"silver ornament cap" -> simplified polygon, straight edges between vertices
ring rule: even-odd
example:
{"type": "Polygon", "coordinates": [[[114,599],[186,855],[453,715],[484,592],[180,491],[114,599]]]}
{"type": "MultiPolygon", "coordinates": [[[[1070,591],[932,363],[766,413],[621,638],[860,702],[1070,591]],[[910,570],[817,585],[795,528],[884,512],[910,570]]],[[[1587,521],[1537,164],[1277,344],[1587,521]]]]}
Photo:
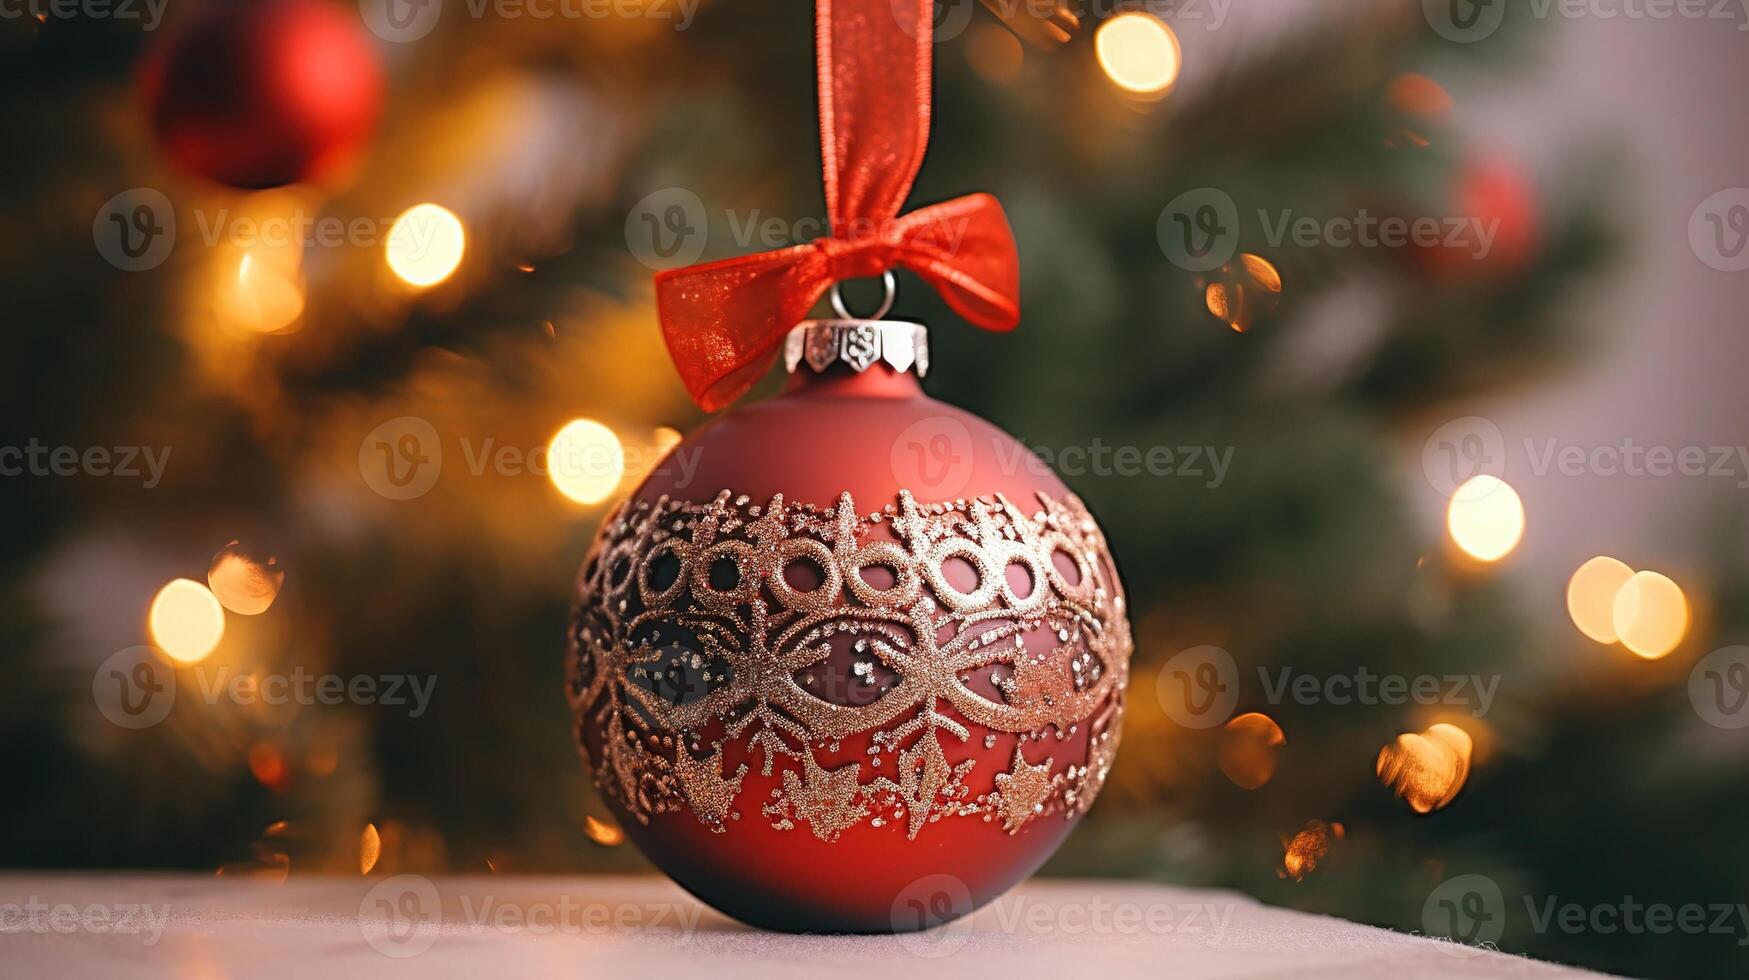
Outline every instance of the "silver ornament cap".
{"type": "Polygon", "coordinates": [[[784,354],[786,369],[794,374],[804,363],[818,374],[836,364],[843,364],[859,374],[877,363],[885,363],[897,372],[904,373],[914,369],[919,377],[926,376],[929,366],[927,327],[911,321],[882,319],[893,304],[896,286],[892,272],[883,273],[885,295],[879,308],[868,318],[852,317],[845,308],[839,285],[834,283],[829,298],[837,318],[804,321],[791,329],[785,339],[784,354]]]}

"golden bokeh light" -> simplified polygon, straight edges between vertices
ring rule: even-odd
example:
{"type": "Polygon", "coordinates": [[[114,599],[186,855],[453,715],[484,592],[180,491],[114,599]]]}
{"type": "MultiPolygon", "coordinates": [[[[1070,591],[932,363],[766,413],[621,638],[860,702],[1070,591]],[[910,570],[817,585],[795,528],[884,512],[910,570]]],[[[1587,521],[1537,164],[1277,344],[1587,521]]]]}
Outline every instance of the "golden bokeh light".
{"type": "Polygon", "coordinates": [[[1345,827],[1339,822],[1326,823],[1319,820],[1311,820],[1292,837],[1283,840],[1284,854],[1282,866],[1277,872],[1278,877],[1299,881],[1316,869],[1321,861],[1328,855],[1332,840],[1341,840],[1345,835],[1345,827]]]}
{"type": "Polygon", "coordinates": [[[1440,724],[1447,726],[1433,733],[1461,750],[1464,745],[1457,732],[1468,738],[1468,769],[1475,772],[1492,758],[1501,739],[1501,734],[1483,718],[1474,713],[1481,709],[1479,704],[1472,703],[1463,707],[1426,706],[1414,712],[1415,723],[1423,726],[1423,736],[1440,724]]]}
{"type": "Polygon", "coordinates": [[[1474,742],[1465,730],[1452,723],[1437,723],[1419,734],[1404,733],[1380,751],[1375,767],[1378,778],[1416,812],[1425,814],[1444,807],[1454,800],[1468,779],[1474,742]]]}
{"type": "Polygon", "coordinates": [[[549,479],[566,498],[586,505],[599,503],[611,495],[625,474],[625,454],[619,439],[611,429],[591,419],[574,419],[560,429],[550,441],[547,462],[549,479]]]}
{"type": "Polygon", "coordinates": [[[423,203],[410,208],[395,219],[385,242],[385,257],[391,271],[404,282],[419,288],[430,287],[448,278],[460,264],[466,248],[465,229],[459,218],[445,208],[432,203],[423,203]]]}
{"type": "Polygon", "coordinates": [[[1282,281],[1279,272],[1274,265],[1262,257],[1251,253],[1241,253],[1240,258],[1241,266],[1258,284],[1268,291],[1280,293],[1282,287],[1282,281]]]}
{"type": "Polygon", "coordinates": [[[177,578],[166,584],[154,597],[148,613],[148,628],[154,644],[174,660],[183,664],[193,664],[205,659],[217,646],[223,635],[225,624],[223,608],[215,596],[205,585],[187,578],[177,578]]]}
{"type": "Polygon", "coordinates": [[[305,309],[306,297],[303,270],[304,249],[310,236],[318,203],[306,189],[280,188],[250,194],[222,213],[227,233],[212,242],[210,309],[219,325],[234,334],[274,334],[294,330],[305,309]]]}
{"type": "Polygon", "coordinates": [[[1687,631],[1690,619],[1688,602],[1681,588],[1666,576],[1654,572],[1642,571],[1633,574],[1615,594],[1612,609],[1612,624],[1619,641],[1633,653],[1645,659],[1657,659],[1666,656],[1680,643],[1687,631]]]}
{"type": "Polygon", "coordinates": [[[1136,95],[1157,96],[1167,91],[1177,80],[1182,64],[1182,50],[1177,37],[1169,26],[1147,12],[1135,11],[1113,16],[1099,28],[1095,36],[1096,55],[1103,72],[1119,88],[1136,95]]]}
{"type": "Polygon", "coordinates": [[[1525,527],[1525,516],[1521,500],[1513,488],[1495,476],[1482,474],[1465,481],[1452,495],[1447,512],[1447,527],[1453,542],[1468,555],[1485,562],[1497,561],[1511,552],[1519,543],[1525,527]]]}
{"type": "Polygon", "coordinates": [[[605,847],[619,846],[624,840],[624,831],[614,824],[586,814],[584,818],[584,829],[587,836],[595,843],[605,847]]]}
{"type": "Polygon", "coordinates": [[[1436,81],[1423,74],[1409,72],[1397,75],[1386,85],[1386,97],[1391,106],[1398,111],[1407,115],[1436,119],[1447,115],[1453,107],[1453,101],[1447,90],[1436,81]]]}
{"type": "Polygon", "coordinates": [[[268,743],[256,743],[249,751],[247,761],[251,773],[263,786],[276,791],[283,790],[287,784],[288,773],[283,756],[277,747],[268,743]]]}
{"type": "Polygon", "coordinates": [[[274,556],[257,556],[239,540],[232,540],[214,556],[208,572],[208,587],[226,609],[242,615],[259,615],[271,606],[283,585],[285,573],[274,556]]]}
{"type": "Polygon", "coordinates": [[[1614,644],[1619,638],[1614,623],[1614,605],[1618,593],[1634,574],[1634,570],[1626,564],[1608,556],[1596,556],[1582,564],[1570,578],[1567,590],[1567,609],[1574,624],[1584,635],[1599,643],[1614,644]]]}
{"type": "Polygon", "coordinates": [[[360,875],[368,874],[376,865],[381,855],[382,847],[380,835],[374,823],[367,823],[361,835],[360,846],[360,875]]]}
{"type": "Polygon", "coordinates": [[[215,311],[227,325],[252,333],[269,334],[285,332],[298,322],[305,308],[305,290],[298,264],[286,269],[276,264],[261,247],[244,252],[237,265],[235,276],[223,282],[215,301],[215,311]]]}
{"type": "Polygon", "coordinates": [[[1286,743],[1284,733],[1274,720],[1261,713],[1251,712],[1234,717],[1224,727],[1218,753],[1220,770],[1234,783],[1247,790],[1254,790],[1268,783],[1275,771],[1281,747],[1286,743]]]}
{"type": "Polygon", "coordinates": [[[1203,281],[1205,303],[1210,313],[1224,321],[1236,332],[1245,332],[1255,320],[1274,311],[1279,302],[1282,284],[1279,272],[1266,258],[1250,253],[1242,253],[1235,262],[1223,264],[1219,270],[1203,281]]]}

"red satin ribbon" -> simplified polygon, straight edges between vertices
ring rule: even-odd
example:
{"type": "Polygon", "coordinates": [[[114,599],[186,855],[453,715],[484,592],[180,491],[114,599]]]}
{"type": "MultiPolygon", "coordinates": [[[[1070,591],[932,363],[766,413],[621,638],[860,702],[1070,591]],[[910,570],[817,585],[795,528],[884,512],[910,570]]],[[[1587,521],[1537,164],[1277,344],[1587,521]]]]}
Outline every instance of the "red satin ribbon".
{"type": "Polygon", "coordinates": [[[931,110],[932,0],[817,0],[816,23],[819,108],[825,193],[832,234],[802,245],[657,273],[655,280],[658,314],[669,350],[693,399],[710,412],[732,403],[767,371],[789,329],[806,317],[821,295],[836,281],[879,275],[897,265],[911,270],[933,286],[957,313],[983,329],[1011,330],[1019,321],[1017,250],[1005,214],[994,197],[980,192],[898,215],[925,153],[931,110]]]}

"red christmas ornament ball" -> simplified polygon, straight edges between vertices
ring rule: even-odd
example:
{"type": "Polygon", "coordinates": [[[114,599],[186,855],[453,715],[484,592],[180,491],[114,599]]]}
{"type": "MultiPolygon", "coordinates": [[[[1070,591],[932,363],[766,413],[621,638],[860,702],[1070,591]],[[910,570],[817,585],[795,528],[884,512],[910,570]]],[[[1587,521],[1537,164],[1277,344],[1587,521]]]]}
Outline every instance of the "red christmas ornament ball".
{"type": "Polygon", "coordinates": [[[357,157],[373,131],[382,100],[382,69],[355,9],[319,0],[221,0],[207,5],[147,57],[140,70],[140,86],[154,134],[168,154],[181,168],[233,187],[255,189],[326,179],[346,169],[357,157]]]}
{"type": "Polygon", "coordinates": [[[602,527],[581,572],[566,673],[578,740],[603,795],[633,842],[659,867],[703,901],[751,925],[797,932],[904,932],[933,926],[988,902],[1037,869],[1069,833],[1102,785],[1117,744],[1131,643],[1121,584],[1101,533],[1078,499],[1027,448],[985,420],[926,396],[913,375],[908,323],[835,321],[813,328],[785,394],[727,412],[682,441],[602,527]]]}
{"type": "Polygon", "coordinates": [[[1491,157],[1479,157],[1462,166],[1450,196],[1448,218],[1464,223],[1461,235],[1452,240],[1419,248],[1416,252],[1426,273],[1438,280],[1459,280],[1480,275],[1505,275],[1521,270],[1532,258],[1540,241],[1540,209],[1534,185],[1520,168],[1507,160],[1491,157]]]}

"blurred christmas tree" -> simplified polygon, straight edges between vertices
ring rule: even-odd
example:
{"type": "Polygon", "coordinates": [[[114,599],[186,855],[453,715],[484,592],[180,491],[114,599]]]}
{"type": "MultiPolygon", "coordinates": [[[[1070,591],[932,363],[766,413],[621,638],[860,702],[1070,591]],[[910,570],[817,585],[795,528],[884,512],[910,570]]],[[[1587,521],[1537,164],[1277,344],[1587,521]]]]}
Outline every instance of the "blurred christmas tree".
{"type": "MultiPolygon", "coordinates": [[[[680,6],[650,4],[647,17],[557,20],[449,15],[427,37],[384,40],[388,110],[362,167],[325,187],[233,192],[171,170],[148,133],[131,69],[156,37],[123,20],[0,21],[9,152],[0,189],[0,279],[11,312],[0,404],[16,445],[170,447],[161,481],[77,478],[0,480],[11,532],[0,560],[12,672],[0,698],[11,764],[3,864],[351,870],[365,823],[382,828],[382,868],[538,871],[637,866],[601,810],[573,749],[559,679],[569,583],[605,504],[579,505],[538,471],[538,452],[568,419],[596,418],[619,434],[632,468],[696,418],[662,350],[650,305],[648,236],[672,216],[704,259],[767,248],[766,217],[792,231],[821,216],[809,17],[793,5],[714,2],[682,26],[680,6]],[[143,641],[146,605],[170,578],[204,578],[211,556],[235,537],[287,572],[283,591],[260,617],[227,616],[224,640],[181,684],[165,723],[128,732],[93,711],[92,674],[110,653],[143,641]],[[238,675],[416,676],[436,681],[426,709],[199,697],[223,670],[238,675]],[[175,213],[174,249],[156,269],[126,272],[93,246],[92,216],[129,187],[161,190],[175,213]],[[389,500],[360,475],[373,427],[406,416],[428,422],[443,450],[441,477],[415,499],[389,500]],[[394,216],[429,200],[464,223],[465,248],[454,274],[385,264],[394,216]],[[343,229],[334,242],[238,235],[278,219],[343,229]]],[[[1114,33],[1095,43],[1104,20],[962,1],[942,6],[931,155],[913,203],[989,189],[1005,202],[1022,248],[1025,324],[1008,338],[961,328],[926,288],[903,288],[900,314],[935,324],[936,392],[1040,446],[1211,447],[1194,475],[1064,474],[1110,530],[1134,606],[1139,641],[1125,741],[1106,796],[1051,869],[1240,887],[1267,900],[1419,932],[1428,893],[1453,874],[1485,873],[1513,894],[1673,902],[1725,899],[1745,848],[1715,815],[1747,801],[1738,762],[1665,766],[1682,737],[1684,664],[1633,690],[1609,667],[1570,677],[1516,616],[1504,583],[1409,519],[1402,461],[1462,399],[1536,376],[1584,341],[1564,316],[1573,293],[1608,266],[1607,167],[1581,162],[1541,179],[1450,126],[1452,96],[1534,49],[1535,25],[1510,19],[1492,44],[1452,44],[1409,2],[1350,3],[1254,31],[1171,14],[1185,45],[1114,33]],[[1500,684],[1489,715],[1271,699],[1258,677],[1297,674],[1479,675],[1500,684]],[[1235,710],[1268,717],[1201,732],[1166,715],[1155,680],[1178,652],[1209,643],[1231,653],[1240,683],[1235,710]],[[1362,216],[1476,221],[1494,231],[1486,258],[1443,246],[1352,247],[1277,233],[1286,217],[1323,228],[1362,216]],[[1418,816],[1373,773],[1380,748],[1444,720],[1468,734],[1464,771],[1407,788],[1434,814],[1418,816]],[[1205,265],[1173,244],[1186,231],[1220,239],[1232,257],[1205,265]]],[[[1731,943],[1532,931],[1519,904],[1509,908],[1502,948],[1633,972],[1717,970],[1731,943]]],[[[1684,650],[1742,619],[1743,577],[1724,563],[1714,573],[1717,612],[1684,650]]]]}

